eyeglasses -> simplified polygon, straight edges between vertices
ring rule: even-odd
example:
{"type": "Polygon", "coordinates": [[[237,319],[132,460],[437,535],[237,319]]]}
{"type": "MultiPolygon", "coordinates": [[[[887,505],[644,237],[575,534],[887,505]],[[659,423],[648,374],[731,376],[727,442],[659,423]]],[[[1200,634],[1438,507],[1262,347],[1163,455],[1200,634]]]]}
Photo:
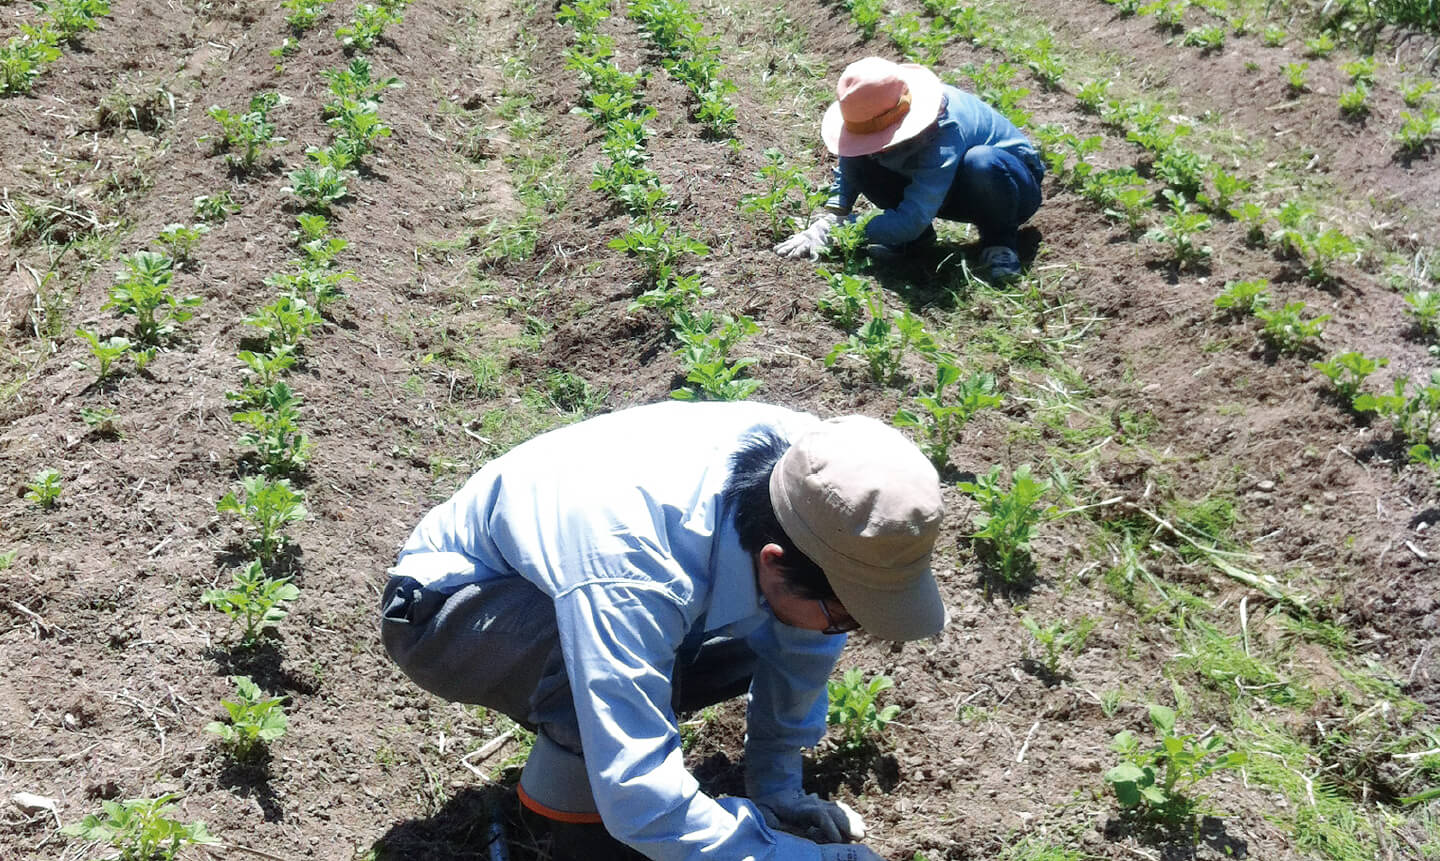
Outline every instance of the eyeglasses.
{"type": "Polygon", "coordinates": [[[826,627],[820,632],[827,635],[836,635],[855,631],[861,627],[859,622],[847,614],[837,622],[828,609],[828,604],[826,600],[818,600],[827,623],[826,627]]]}

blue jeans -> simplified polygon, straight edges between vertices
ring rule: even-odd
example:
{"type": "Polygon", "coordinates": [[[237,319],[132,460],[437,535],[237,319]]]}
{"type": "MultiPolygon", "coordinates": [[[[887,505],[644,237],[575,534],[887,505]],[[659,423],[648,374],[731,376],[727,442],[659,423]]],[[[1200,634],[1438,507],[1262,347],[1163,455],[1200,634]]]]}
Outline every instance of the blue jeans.
{"type": "MultiPolygon", "coordinates": [[[[938,217],[973,224],[978,228],[981,246],[1006,246],[1013,250],[1017,248],[1019,227],[1038,210],[1042,197],[1039,174],[1018,157],[1005,150],[987,146],[975,146],[965,153],[938,217]]],[[[859,175],[860,193],[881,209],[894,209],[902,200],[910,178],[881,165],[873,159],[863,159],[859,175]]]]}

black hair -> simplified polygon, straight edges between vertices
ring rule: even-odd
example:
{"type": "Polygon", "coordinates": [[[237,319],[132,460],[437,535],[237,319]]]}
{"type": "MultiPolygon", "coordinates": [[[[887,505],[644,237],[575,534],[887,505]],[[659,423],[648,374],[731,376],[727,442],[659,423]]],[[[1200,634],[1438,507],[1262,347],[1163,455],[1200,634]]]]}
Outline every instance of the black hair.
{"type": "Polygon", "coordinates": [[[735,523],[742,548],[755,555],[767,544],[775,544],[783,550],[779,565],[787,587],[798,597],[817,600],[834,600],[836,596],[822,569],[796,546],[779,524],[769,492],[771,474],[790,444],[773,431],[752,432],[730,460],[731,473],[722,492],[725,504],[734,511],[735,523]]]}

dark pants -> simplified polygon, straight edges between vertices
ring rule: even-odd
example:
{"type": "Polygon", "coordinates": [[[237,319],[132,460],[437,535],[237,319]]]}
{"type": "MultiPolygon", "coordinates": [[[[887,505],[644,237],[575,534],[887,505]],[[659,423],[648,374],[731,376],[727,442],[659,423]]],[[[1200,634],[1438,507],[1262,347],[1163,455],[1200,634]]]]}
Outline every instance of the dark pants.
{"type": "MultiPolygon", "coordinates": [[[[574,753],[582,753],[574,704],[559,642],[552,599],[521,577],[507,576],[463,587],[449,594],[428,589],[409,577],[391,577],[382,596],[381,639],[395,663],[419,686],[444,699],[495,709],[530,729],[540,728],[557,744],[574,753]]],[[[676,712],[691,711],[746,693],[757,657],[743,641],[726,638],[699,640],[676,656],[671,705],[676,712]]]]}
{"type": "MultiPolygon", "coordinates": [[[[1019,227],[1038,210],[1042,199],[1040,180],[1044,175],[1010,152],[989,146],[976,146],[966,152],[937,217],[977,226],[982,247],[999,245],[1017,249],[1019,227]]],[[[859,191],[876,206],[885,209],[894,209],[899,205],[911,180],[868,157],[860,160],[859,191]]]]}

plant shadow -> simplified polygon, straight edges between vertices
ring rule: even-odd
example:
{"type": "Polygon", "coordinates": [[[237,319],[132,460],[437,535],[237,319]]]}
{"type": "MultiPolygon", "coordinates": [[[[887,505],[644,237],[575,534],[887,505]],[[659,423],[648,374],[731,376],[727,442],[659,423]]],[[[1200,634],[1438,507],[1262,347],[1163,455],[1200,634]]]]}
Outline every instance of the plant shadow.
{"type": "Polygon", "coordinates": [[[1163,819],[1149,818],[1126,812],[1119,817],[1106,820],[1104,831],[1105,837],[1112,842],[1130,838],[1159,851],[1161,861],[1193,861],[1198,858],[1200,848],[1204,847],[1226,858],[1243,859],[1248,857],[1248,844],[1242,837],[1229,834],[1222,819],[1214,816],[1193,814],[1179,818],[1163,819]]]}
{"type": "Polygon", "coordinates": [[[857,747],[851,748],[834,748],[818,758],[805,758],[803,773],[805,786],[813,785],[821,797],[830,798],[842,785],[858,796],[863,794],[871,778],[882,792],[888,794],[898,785],[900,778],[899,762],[892,753],[883,751],[871,740],[857,747]]]}
{"type": "Polygon", "coordinates": [[[280,644],[272,640],[264,639],[252,645],[212,646],[203,653],[206,658],[215,661],[218,673],[229,676],[246,676],[266,691],[285,691],[308,695],[316,694],[320,687],[319,681],[307,675],[294,672],[284,667],[285,654],[280,644]]]}
{"type": "Polygon", "coordinates": [[[455,793],[437,810],[428,817],[403,820],[392,825],[372,846],[374,861],[400,861],[404,859],[430,859],[434,861],[454,861],[492,858],[491,847],[497,839],[506,841],[512,860],[528,861],[553,857],[523,829],[514,792],[504,785],[491,784],[479,787],[468,787],[455,793]]]}
{"type": "Polygon", "coordinates": [[[264,749],[244,760],[229,758],[219,777],[222,784],[237,796],[244,798],[253,798],[260,807],[265,821],[270,823],[283,822],[285,818],[283,806],[279,802],[270,784],[271,774],[271,754],[264,749]]]}

